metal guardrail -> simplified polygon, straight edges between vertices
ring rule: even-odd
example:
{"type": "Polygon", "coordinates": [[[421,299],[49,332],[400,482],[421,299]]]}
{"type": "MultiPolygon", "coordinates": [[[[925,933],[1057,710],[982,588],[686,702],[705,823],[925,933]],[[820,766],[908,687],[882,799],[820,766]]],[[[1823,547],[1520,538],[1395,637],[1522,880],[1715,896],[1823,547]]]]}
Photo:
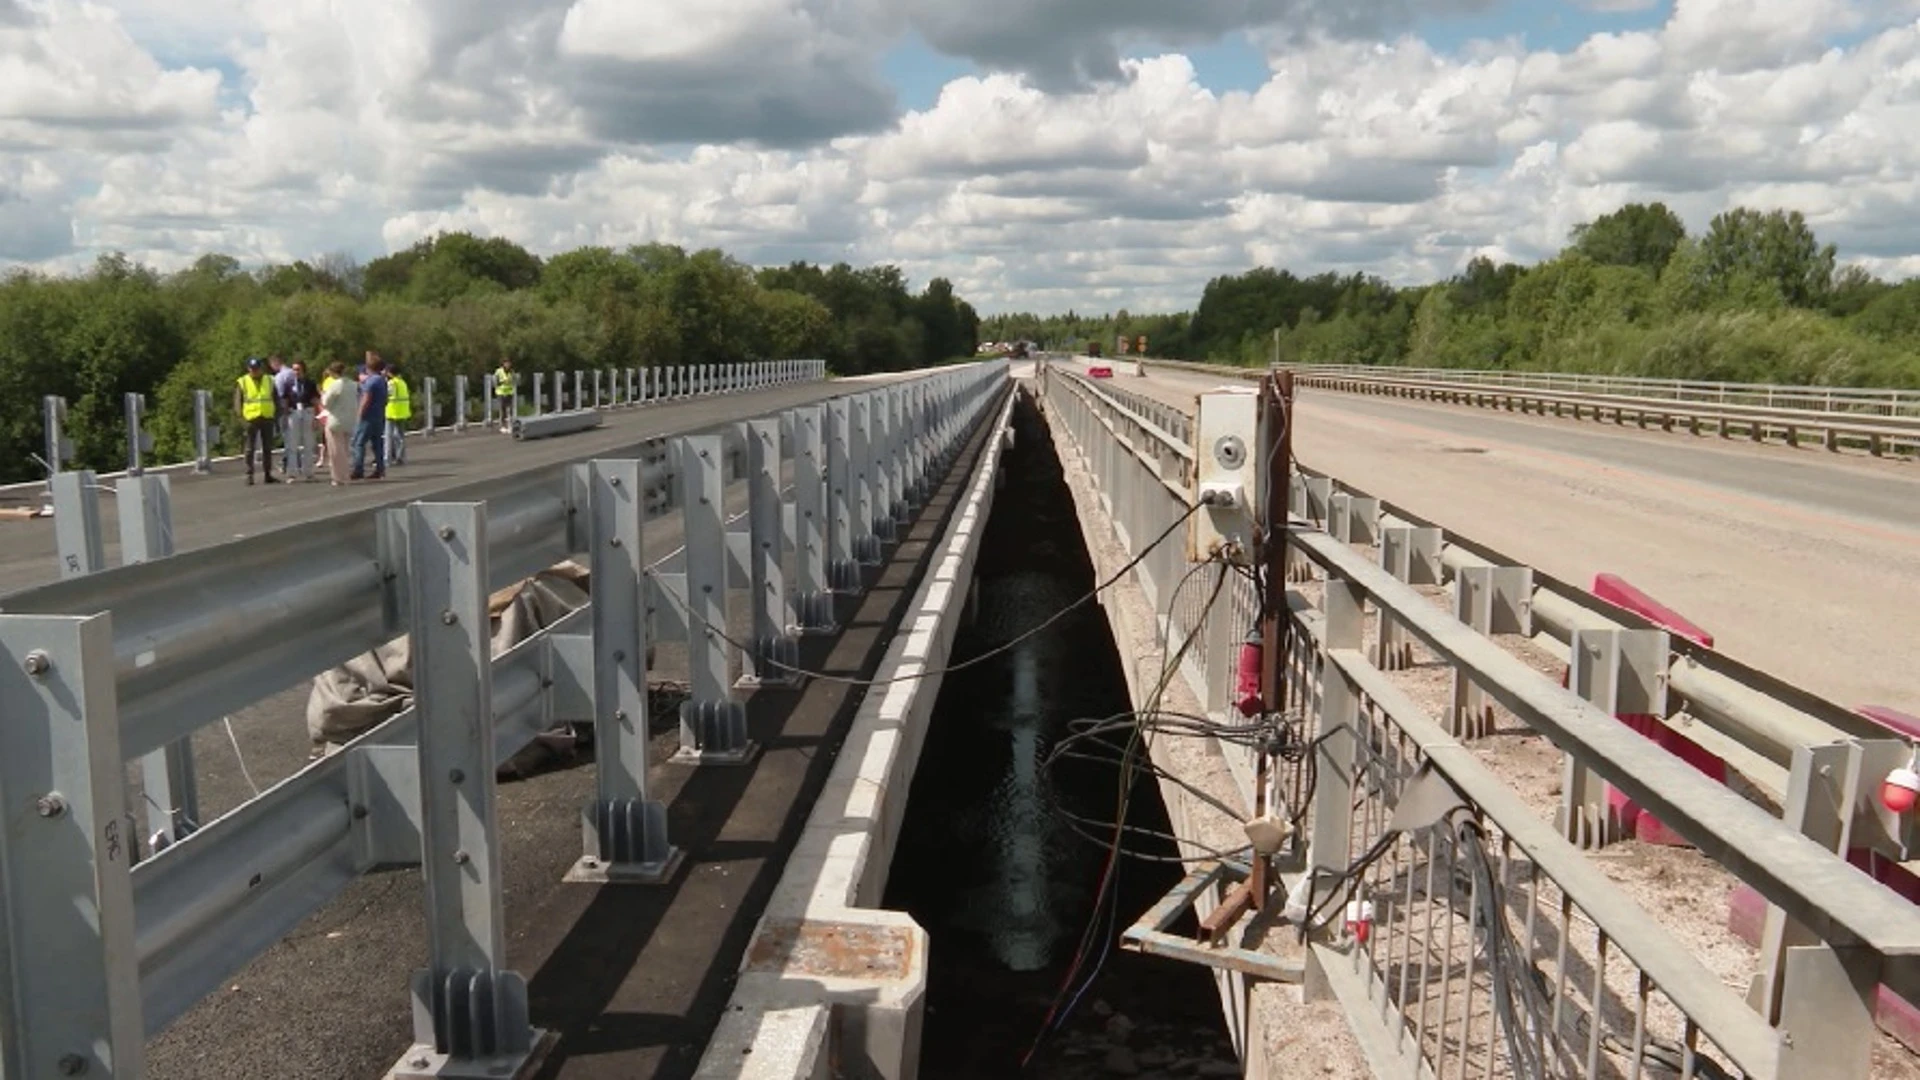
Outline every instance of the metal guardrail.
{"type": "MultiPolygon", "coordinates": [[[[1872,412],[1887,416],[1920,417],[1920,389],[1837,387],[1800,384],[1754,383],[1554,372],[1504,371],[1338,364],[1334,365],[1284,365],[1299,375],[1347,375],[1461,383],[1486,387],[1541,390],[1666,399],[1705,404],[1746,405],[1800,410],[1872,412]]],[[[1227,371],[1248,370],[1231,365],[1151,360],[1146,363],[1227,371]]]]}
{"type": "MultiPolygon", "coordinates": [[[[1403,580],[1303,517],[1292,534],[1292,555],[1325,579],[1318,607],[1293,592],[1289,708],[1302,708],[1319,721],[1311,785],[1296,776],[1282,788],[1308,792],[1309,880],[1332,897],[1297,889],[1295,895],[1372,905],[1359,913],[1371,932],[1320,934],[1312,947],[1306,991],[1338,998],[1365,1045],[1390,1047],[1421,1075],[1517,1075],[1527,1045],[1553,1075],[1726,1075],[1728,1068],[1752,1077],[1864,1076],[1873,1020],[1859,988],[1865,970],[1909,997],[1920,988],[1920,911],[1818,842],[1703,776],[1587,700],[1543,677],[1476,627],[1441,609],[1403,580]],[[1762,955],[1762,1011],[1757,1011],[1588,861],[1563,824],[1544,821],[1463,747],[1453,724],[1431,717],[1398,686],[1367,644],[1369,614],[1418,640],[1465,685],[1486,694],[1554,743],[1575,765],[1616,786],[1776,905],[1788,932],[1762,955]],[[1388,828],[1423,768],[1466,807],[1396,842],[1388,828]]],[[[1192,451],[1165,443],[1161,425],[1125,407],[1112,389],[1047,366],[1046,397],[1083,453],[1130,552],[1185,514],[1191,502],[1164,479],[1165,463],[1192,451]]],[[[1589,659],[1641,631],[1584,627],[1577,632],[1572,686],[1618,685],[1589,659]]],[[[1245,627],[1246,608],[1236,605],[1183,629],[1215,649],[1245,627]]],[[[1222,714],[1229,675],[1215,652],[1201,665],[1196,693],[1222,714]]],[[[1182,567],[1178,559],[1155,551],[1140,564],[1149,596],[1182,567]]],[[[1819,802],[1808,783],[1805,750],[1795,754],[1795,801],[1819,802]]]]}
{"type": "MultiPolygon", "coordinates": [[[[1457,603],[1462,580],[1493,601],[1477,625],[1492,633],[1495,609],[1513,612],[1516,629],[1524,610],[1527,630],[1538,644],[1569,659],[1578,632],[1640,631],[1659,636],[1638,638],[1619,661],[1666,685],[1666,708],[1659,719],[1671,721],[1683,714],[1707,725],[1712,733],[1692,732],[1776,795],[1786,794],[1787,774],[1799,749],[1845,739],[1885,739],[1886,728],[1858,712],[1830,702],[1715,650],[1669,633],[1640,615],[1600,600],[1587,590],[1544,573],[1334,477],[1300,465],[1291,494],[1291,512],[1345,542],[1379,549],[1380,564],[1405,583],[1447,587],[1457,603]]],[[[1094,384],[1096,393],[1152,423],[1148,426],[1185,443],[1191,439],[1189,418],[1164,403],[1110,384],[1094,384]]],[[[1471,734],[1484,725],[1484,697],[1465,685],[1457,688],[1455,711],[1443,723],[1458,734],[1471,734]]],[[[1405,638],[1390,621],[1382,626],[1375,658],[1382,667],[1396,670],[1404,661],[1405,638]]]]}
{"type": "MultiPolygon", "coordinates": [[[[491,427],[503,427],[511,409],[516,435],[523,426],[533,434],[520,437],[541,437],[567,425],[549,418],[552,414],[633,407],[826,379],[826,364],[819,360],[784,360],[735,364],[609,369],[573,373],[571,393],[566,389],[566,372],[515,374],[511,407],[499,404],[493,374],[482,376],[482,416],[478,423],[491,427]]],[[[239,457],[215,457],[221,429],[215,419],[221,414],[211,391],[195,390],[194,395],[194,460],[159,466],[143,465],[143,454],[152,451],[152,437],[144,431],[145,394],[127,394],[127,471],[97,474],[99,480],[146,473],[209,473],[216,464],[238,461],[239,457]]],[[[441,424],[437,379],[423,378],[415,399],[417,428],[408,427],[405,433],[432,436],[449,429],[461,434],[474,424],[469,419],[469,376],[459,375],[454,378],[452,425],[441,424]]],[[[48,480],[0,485],[0,494],[17,494],[50,487],[51,477],[67,470],[74,450],[64,431],[68,406],[65,398],[51,394],[42,399],[48,480]]]]}
{"type": "MultiPolygon", "coordinates": [[[[1920,451],[1920,395],[1906,393],[1895,406],[1893,398],[1820,398],[1820,408],[1661,396],[1656,394],[1536,388],[1521,384],[1453,380],[1446,374],[1412,375],[1395,368],[1293,368],[1297,384],[1340,391],[1497,408],[1521,413],[1604,420],[1671,431],[1680,426],[1697,435],[1705,429],[1726,438],[1741,434],[1754,442],[1777,439],[1799,447],[1804,433],[1816,433],[1827,449],[1859,444],[1875,455],[1920,451]]],[[[1148,365],[1257,378],[1258,370],[1157,361],[1148,365]]],[[[1749,395],[1778,400],[1806,400],[1770,393],[1749,395]]]]}
{"type": "Polygon", "coordinates": [[[645,658],[649,640],[686,640],[692,697],[680,711],[682,758],[691,762],[736,760],[750,750],[724,630],[729,593],[750,594],[754,640],[743,661],[750,678],[777,679],[800,631],[832,628],[831,592],[859,590],[862,573],[1006,389],[1006,364],[962,366],[577,464],[536,469],[373,514],[354,512],[228,544],[70,579],[8,597],[0,625],[0,983],[0,1076],[143,1076],[145,1041],[371,867],[420,863],[426,876],[430,963],[413,981],[416,1045],[396,1066],[396,1076],[510,1076],[542,1040],[528,1020],[525,980],[505,967],[498,832],[493,809],[495,765],[559,719],[594,722],[599,793],[585,813],[594,826],[570,880],[657,881],[675,863],[663,806],[647,797],[645,658]],[[124,762],[173,743],[235,709],[404,634],[411,636],[415,707],[134,866],[138,840],[127,823],[124,762]],[[585,551],[592,567],[592,603],[498,657],[490,657],[489,593],[585,551]],[[644,565],[643,522],[669,508],[681,516],[685,547],[665,561],[644,565]],[[723,514],[726,462],[744,458],[748,527],[732,529],[723,514]],[[297,580],[261,571],[263,560],[304,567],[297,580]],[[791,461],[792,491],[783,497],[779,477],[791,461]]]}

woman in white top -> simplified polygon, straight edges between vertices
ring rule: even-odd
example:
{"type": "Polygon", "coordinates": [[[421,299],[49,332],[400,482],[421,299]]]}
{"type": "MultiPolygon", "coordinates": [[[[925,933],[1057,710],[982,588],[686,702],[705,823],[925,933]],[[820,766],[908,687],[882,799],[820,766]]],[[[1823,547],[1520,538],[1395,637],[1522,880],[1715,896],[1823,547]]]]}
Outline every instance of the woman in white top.
{"type": "Polygon", "coordinates": [[[324,418],[325,446],[329,475],[333,486],[341,486],[347,482],[349,474],[349,447],[352,429],[358,413],[359,384],[345,375],[345,365],[337,360],[328,367],[328,377],[321,390],[321,414],[324,418]]]}

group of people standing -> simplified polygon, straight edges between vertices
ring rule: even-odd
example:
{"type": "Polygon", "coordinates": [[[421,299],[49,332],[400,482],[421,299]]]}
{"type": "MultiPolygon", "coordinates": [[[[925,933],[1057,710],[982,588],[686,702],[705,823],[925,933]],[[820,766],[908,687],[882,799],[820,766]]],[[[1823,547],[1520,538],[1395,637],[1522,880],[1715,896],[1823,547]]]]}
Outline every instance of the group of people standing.
{"type": "Polygon", "coordinates": [[[361,366],[350,375],[343,361],[329,364],[325,379],[316,384],[301,361],[289,365],[277,354],[264,360],[250,356],[235,388],[235,408],[243,422],[247,484],[253,485],[256,449],[264,482],[273,483],[274,440],[279,440],[282,474],[288,483],[311,478],[315,462],[308,432],[317,437],[333,487],[355,480],[384,478],[387,467],[405,462],[405,430],[412,415],[410,389],[401,374],[374,351],[368,351],[361,366]],[[367,451],[372,450],[372,473],[367,473],[367,451]]]}

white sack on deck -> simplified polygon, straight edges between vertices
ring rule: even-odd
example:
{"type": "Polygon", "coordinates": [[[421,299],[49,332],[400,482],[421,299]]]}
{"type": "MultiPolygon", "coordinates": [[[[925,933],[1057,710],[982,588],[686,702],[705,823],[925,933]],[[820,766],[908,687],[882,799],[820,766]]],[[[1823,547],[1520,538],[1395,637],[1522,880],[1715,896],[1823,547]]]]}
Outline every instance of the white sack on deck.
{"type": "MultiPolygon", "coordinates": [[[[331,749],[347,742],[409,708],[412,703],[409,638],[403,636],[315,677],[307,706],[307,726],[316,748],[331,749]]],[[[491,655],[495,657],[589,602],[589,575],[585,568],[572,563],[565,563],[495,593],[488,603],[492,628],[491,655]]]]}

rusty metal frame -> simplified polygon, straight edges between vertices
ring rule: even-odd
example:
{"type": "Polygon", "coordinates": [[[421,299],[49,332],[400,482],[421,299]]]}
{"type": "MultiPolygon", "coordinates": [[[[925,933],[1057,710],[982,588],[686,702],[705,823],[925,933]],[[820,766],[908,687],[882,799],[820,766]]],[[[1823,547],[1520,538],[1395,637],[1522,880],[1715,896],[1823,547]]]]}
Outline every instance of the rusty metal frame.
{"type": "MultiPolygon", "coordinates": [[[[1227,886],[1229,895],[1246,895],[1251,869],[1247,864],[1231,859],[1198,865],[1121,935],[1122,948],[1239,973],[1254,978],[1297,984],[1304,979],[1304,961],[1291,961],[1254,949],[1220,944],[1218,936],[1193,939],[1171,932],[1171,927],[1215,886],[1227,886]]],[[[1226,910],[1224,901],[1214,913],[1226,910]]]]}

